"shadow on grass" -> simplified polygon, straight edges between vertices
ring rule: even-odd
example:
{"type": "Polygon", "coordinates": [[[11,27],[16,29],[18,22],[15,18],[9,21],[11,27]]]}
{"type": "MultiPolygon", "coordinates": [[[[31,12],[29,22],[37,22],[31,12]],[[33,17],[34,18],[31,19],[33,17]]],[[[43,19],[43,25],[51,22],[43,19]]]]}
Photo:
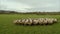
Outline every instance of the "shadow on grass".
{"type": "Polygon", "coordinates": [[[26,24],[27,25],[21,24],[15,24],[13,25],[20,26],[51,26],[57,23],[52,23],[54,24],[39,24],[33,25],[35,24],[30,25],[26,24]]]}

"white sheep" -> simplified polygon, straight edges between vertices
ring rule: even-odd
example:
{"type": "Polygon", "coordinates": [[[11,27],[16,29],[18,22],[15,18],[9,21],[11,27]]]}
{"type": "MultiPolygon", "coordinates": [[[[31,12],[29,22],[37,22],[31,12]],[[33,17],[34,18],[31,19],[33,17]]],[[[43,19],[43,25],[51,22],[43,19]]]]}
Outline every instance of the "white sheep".
{"type": "Polygon", "coordinates": [[[32,25],[32,19],[26,19],[24,24],[27,25],[32,25]]]}
{"type": "Polygon", "coordinates": [[[15,25],[18,21],[19,20],[14,20],[13,22],[15,25]]]}
{"type": "Polygon", "coordinates": [[[46,20],[45,18],[43,21],[43,24],[47,24],[48,22],[47,18],[46,20]]]}
{"type": "Polygon", "coordinates": [[[43,24],[43,20],[42,19],[38,19],[38,23],[41,24],[43,24]]]}
{"type": "Polygon", "coordinates": [[[26,19],[21,19],[20,23],[23,24],[24,24],[25,20],[26,19]]]}
{"type": "Polygon", "coordinates": [[[16,20],[13,21],[14,24],[21,24],[28,25],[26,24],[30,25],[35,24],[33,25],[42,24],[52,24],[58,21],[56,20],[58,19],[48,18],[37,18],[33,19],[29,18],[28,19],[24,19],[16,20]]]}
{"type": "Polygon", "coordinates": [[[19,19],[18,22],[18,24],[23,24],[21,19],[19,19]]]}
{"type": "Polygon", "coordinates": [[[38,24],[38,20],[36,19],[34,19],[32,20],[34,25],[38,24]]]}
{"type": "Polygon", "coordinates": [[[57,21],[57,19],[54,19],[53,22],[56,23],[57,21]]]}
{"type": "Polygon", "coordinates": [[[27,18],[24,23],[24,25],[27,25],[29,20],[27,18]]]}
{"type": "Polygon", "coordinates": [[[32,25],[32,19],[29,19],[29,23],[28,21],[29,25],[32,25]]]}
{"type": "Polygon", "coordinates": [[[48,20],[48,24],[53,24],[53,20],[51,19],[46,19],[48,20]]]}
{"type": "Polygon", "coordinates": [[[42,18],[40,19],[41,23],[41,24],[45,24],[44,20],[46,19],[42,18]]]}
{"type": "Polygon", "coordinates": [[[20,24],[20,20],[14,20],[15,25],[16,24],[20,24]]]}

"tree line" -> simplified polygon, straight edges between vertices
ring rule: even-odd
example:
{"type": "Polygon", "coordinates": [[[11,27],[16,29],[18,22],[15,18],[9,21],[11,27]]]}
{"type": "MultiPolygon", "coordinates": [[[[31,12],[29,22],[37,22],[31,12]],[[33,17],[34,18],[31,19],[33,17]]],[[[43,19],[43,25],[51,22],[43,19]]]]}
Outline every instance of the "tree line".
{"type": "Polygon", "coordinates": [[[54,15],[60,15],[60,12],[27,12],[23,13],[23,12],[11,11],[0,10],[0,14],[31,14],[42,15],[46,15],[44,14],[49,15],[47,14],[54,15]]]}

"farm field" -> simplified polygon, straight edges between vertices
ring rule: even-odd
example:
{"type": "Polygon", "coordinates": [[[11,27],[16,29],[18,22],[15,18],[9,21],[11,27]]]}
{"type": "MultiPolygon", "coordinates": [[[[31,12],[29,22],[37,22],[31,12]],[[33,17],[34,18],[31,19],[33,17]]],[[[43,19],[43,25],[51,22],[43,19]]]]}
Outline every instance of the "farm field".
{"type": "Polygon", "coordinates": [[[30,14],[0,14],[0,34],[60,34],[60,15],[42,15],[30,14]],[[58,22],[52,25],[37,25],[29,26],[17,25],[13,24],[13,20],[17,19],[21,19],[24,18],[22,19],[27,18],[54,18],[58,19],[58,22]]]}

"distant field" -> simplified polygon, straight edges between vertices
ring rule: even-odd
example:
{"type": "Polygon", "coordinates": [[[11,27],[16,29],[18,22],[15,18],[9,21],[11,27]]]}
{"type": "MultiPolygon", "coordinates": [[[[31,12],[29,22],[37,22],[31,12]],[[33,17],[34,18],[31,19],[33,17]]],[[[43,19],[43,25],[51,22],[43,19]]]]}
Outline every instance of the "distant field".
{"type": "Polygon", "coordinates": [[[0,14],[0,34],[60,34],[60,15],[42,15],[30,14],[0,14]],[[29,26],[17,25],[13,24],[13,20],[17,19],[28,18],[30,17],[31,18],[57,18],[58,19],[58,23],[56,23],[52,25],[41,25],[29,26]]]}

